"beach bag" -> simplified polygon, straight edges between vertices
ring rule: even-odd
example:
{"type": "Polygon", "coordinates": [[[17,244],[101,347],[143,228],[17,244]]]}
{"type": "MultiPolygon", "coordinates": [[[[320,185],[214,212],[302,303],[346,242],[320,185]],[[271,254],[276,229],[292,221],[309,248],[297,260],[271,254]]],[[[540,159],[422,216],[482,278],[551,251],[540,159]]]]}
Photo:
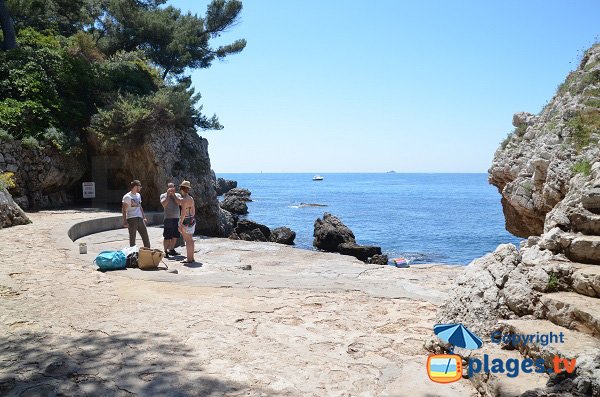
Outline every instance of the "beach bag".
{"type": "Polygon", "coordinates": [[[164,257],[163,251],[156,249],[141,247],[138,254],[138,267],[143,270],[150,270],[157,269],[159,265],[164,257]]]}
{"type": "Polygon", "coordinates": [[[94,263],[101,271],[125,269],[126,267],[126,258],[125,254],[121,251],[103,251],[99,254],[98,254],[94,261],[94,263]]]}
{"type": "Polygon", "coordinates": [[[179,233],[179,237],[178,237],[174,248],[183,247],[185,246],[185,242],[181,233],[179,233]]]}

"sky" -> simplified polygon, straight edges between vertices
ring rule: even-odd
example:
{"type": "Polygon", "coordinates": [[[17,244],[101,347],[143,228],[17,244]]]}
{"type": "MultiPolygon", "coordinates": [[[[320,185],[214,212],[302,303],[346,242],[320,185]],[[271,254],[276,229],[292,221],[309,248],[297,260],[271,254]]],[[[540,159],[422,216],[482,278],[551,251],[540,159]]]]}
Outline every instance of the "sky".
{"type": "MultiPolygon", "coordinates": [[[[208,140],[212,166],[216,173],[257,172],[428,172],[487,172],[496,149],[513,127],[512,115],[519,110],[537,114],[551,98],[568,73],[576,68],[584,50],[600,39],[600,0],[463,1],[337,0],[243,0],[243,8],[239,23],[215,41],[218,46],[244,37],[248,43],[243,52],[213,63],[211,68],[191,71],[194,86],[202,95],[203,112],[209,115],[216,113],[224,130],[199,132],[208,140]]],[[[199,15],[205,15],[208,0],[174,0],[167,3],[199,15]]]]}

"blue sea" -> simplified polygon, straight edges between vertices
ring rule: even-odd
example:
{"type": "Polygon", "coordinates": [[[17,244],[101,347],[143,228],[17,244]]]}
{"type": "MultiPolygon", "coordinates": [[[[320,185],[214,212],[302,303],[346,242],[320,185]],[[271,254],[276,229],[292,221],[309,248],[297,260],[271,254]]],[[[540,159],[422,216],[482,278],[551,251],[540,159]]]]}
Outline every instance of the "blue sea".
{"type": "Polygon", "coordinates": [[[501,197],[496,188],[487,183],[487,174],[464,174],[344,173],[322,174],[324,181],[312,181],[313,174],[291,173],[262,173],[258,174],[220,174],[216,176],[238,181],[238,187],[247,188],[252,192],[248,218],[273,228],[286,225],[297,233],[296,246],[305,249],[312,249],[314,221],[328,211],[341,219],[354,233],[359,244],[378,245],[390,258],[403,257],[411,259],[412,263],[430,263],[465,264],[495,249],[499,244],[508,242],[518,244],[519,240],[504,229],[504,219],[500,202],[501,197]],[[323,204],[328,207],[300,207],[301,203],[323,204]]]}

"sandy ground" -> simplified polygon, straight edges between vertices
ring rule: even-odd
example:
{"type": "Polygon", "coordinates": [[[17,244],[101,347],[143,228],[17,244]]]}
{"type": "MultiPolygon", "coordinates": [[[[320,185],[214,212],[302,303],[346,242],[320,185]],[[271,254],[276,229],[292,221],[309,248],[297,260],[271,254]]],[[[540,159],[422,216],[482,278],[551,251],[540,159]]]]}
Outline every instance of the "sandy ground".
{"type": "MultiPolygon", "coordinates": [[[[461,267],[433,265],[404,269],[366,265],[350,257],[301,250],[275,244],[232,241],[224,239],[200,239],[196,245],[199,264],[188,267],[176,261],[166,261],[178,275],[163,271],[145,272],[138,269],[101,273],[90,263],[96,253],[105,248],[120,249],[127,245],[126,229],[84,237],[90,254],[80,255],[75,244],[65,236],[69,226],[75,222],[109,214],[72,211],[31,213],[33,224],[0,230],[0,309],[0,395],[19,396],[87,395],[102,396],[223,396],[474,396],[473,386],[465,379],[447,386],[430,382],[424,369],[427,356],[422,343],[432,335],[435,312],[461,267]],[[253,270],[241,270],[250,264],[253,270]]],[[[161,228],[150,228],[152,245],[161,247],[161,228]]]]}

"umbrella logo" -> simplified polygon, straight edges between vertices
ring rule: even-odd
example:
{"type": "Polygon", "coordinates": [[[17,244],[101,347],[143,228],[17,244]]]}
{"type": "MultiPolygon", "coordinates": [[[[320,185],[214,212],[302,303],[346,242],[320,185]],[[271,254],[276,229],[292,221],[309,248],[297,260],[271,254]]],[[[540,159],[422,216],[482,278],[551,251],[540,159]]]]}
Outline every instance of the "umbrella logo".
{"type": "Polygon", "coordinates": [[[454,347],[459,347],[472,350],[480,348],[483,344],[482,340],[475,334],[466,327],[461,324],[438,324],[434,326],[434,332],[440,339],[453,345],[449,350],[450,354],[436,355],[429,356],[426,365],[429,378],[433,381],[439,383],[449,383],[457,381],[462,378],[462,359],[459,355],[452,354],[454,347]]]}

